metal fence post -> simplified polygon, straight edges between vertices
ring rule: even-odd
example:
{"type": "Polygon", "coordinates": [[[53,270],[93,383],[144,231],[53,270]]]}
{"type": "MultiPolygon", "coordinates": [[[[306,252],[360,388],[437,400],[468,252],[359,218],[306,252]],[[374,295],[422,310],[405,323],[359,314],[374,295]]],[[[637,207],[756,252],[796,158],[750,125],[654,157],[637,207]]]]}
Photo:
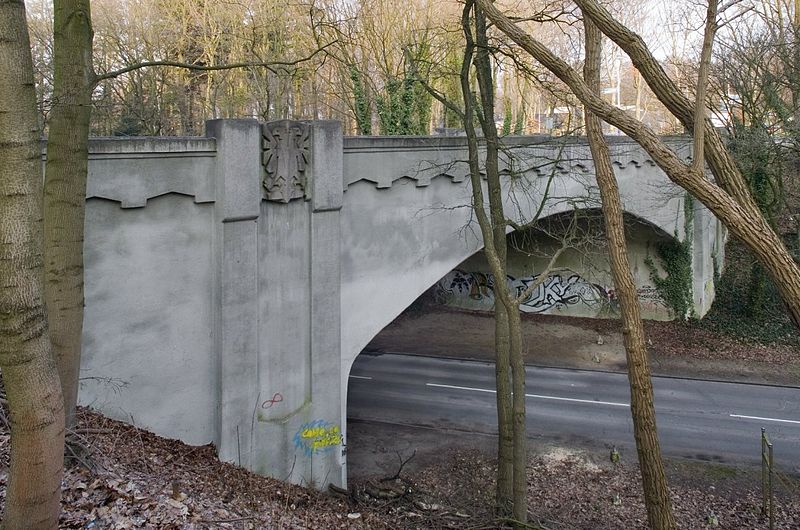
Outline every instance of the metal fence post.
{"type": "Polygon", "coordinates": [[[775,514],[774,505],[773,478],[774,469],[773,464],[773,444],[768,442],[768,451],[769,479],[769,494],[770,498],[769,509],[769,526],[770,530],[774,530],[774,518],[775,514]]]}
{"type": "Polygon", "coordinates": [[[769,529],[774,530],[774,513],[775,509],[774,504],[773,477],[774,473],[773,445],[769,440],[765,428],[761,427],[761,450],[762,472],[762,515],[769,517],[769,529]]]}
{"type": "Polygon", "coordinates": [[[767,466],[766,455],[767,451],[766,447],[767,443],[765,428],[761,427],[761,462],[762,474],[762,515],[767,515],[768,504],[767,489],[767,466]]]}

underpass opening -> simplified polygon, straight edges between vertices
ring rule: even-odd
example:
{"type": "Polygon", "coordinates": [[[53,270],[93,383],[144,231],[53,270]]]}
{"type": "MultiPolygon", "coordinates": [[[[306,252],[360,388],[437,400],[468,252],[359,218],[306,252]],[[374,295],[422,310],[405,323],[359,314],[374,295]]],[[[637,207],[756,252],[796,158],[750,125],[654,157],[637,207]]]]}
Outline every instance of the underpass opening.
{"type": "MultiPolygon", "coordinates": [[[[544,272],[546,278],[523,302],[523,332],[526,364],[614,369],[624,366],[624,349],[621,338],[608,336],[601,327],[613,324],[619,313],[608,260],[601,209],[560,212],[542,219],[528,229],[508,233],[508,286],[516,293],[522,292],[544,272]],[[567,246],[546,272],[553,255],[562,246],[567,246]],[[566,233],[572,233],[574,237],[564,245],[566,233]]],[[[428,289],[377,335],[354,361],[347,381],[348,465],[356,477],[367,471],[380,472],[374,463],[383,462],[383,466],[394,467],[403,455],[387,454],[370,445],[375,436],[371,430],[397,429],[407,457],[415,450],[414,434],[427,439],[420,427],[442,429],[447,425],[400,426],[404,413],[397,403],[377,404],[377,398],[367,399],[371,415],[364,416],[364,402],[371,386],[404,402],[408,397],[402,387],[384,367],[399,362],[408,355],[482,360],[491,363],[494,359],[493,305],[496,282],[482,250],[464,260],[428,289]],[[397,358],[387,364],[383,356],[397,358]],[[354,407],[353,394],[358,401],[354,407]]],[[[674,237],[637,216],[625,213],[625,221],[629,254],[644,318],[671,319],[671,313],[652,281],[652,274],[664,275],[664,268],[656,250],[657,245],[673,241],[674,237]]],[[[420,384],[424,386],[431,373],[419,373],[420,384]]],[[[420,402],[411,406],[424,407],[432,405],[420,402]]],[[[474,443],[484,445],[489,442],[474,439],[474,443]]],[[[421,441],[423,454],[427,443],[421,441]]]]}

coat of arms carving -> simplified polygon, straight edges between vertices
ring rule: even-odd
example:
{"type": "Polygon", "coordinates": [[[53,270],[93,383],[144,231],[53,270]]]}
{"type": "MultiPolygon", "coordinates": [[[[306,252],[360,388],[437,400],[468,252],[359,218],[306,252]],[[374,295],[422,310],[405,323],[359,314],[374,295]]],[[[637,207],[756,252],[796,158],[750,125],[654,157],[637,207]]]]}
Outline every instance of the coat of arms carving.
{"type": "Polygon", "coordinates": [[[305,196],[308,163],[310,154],[309,126],[303,122],[288,120],[265,123],[262,128],[263,163],[266,173],[263,184],[266,191],[266,199],[286,203],[294,199],[301,198],[305,196]]]}

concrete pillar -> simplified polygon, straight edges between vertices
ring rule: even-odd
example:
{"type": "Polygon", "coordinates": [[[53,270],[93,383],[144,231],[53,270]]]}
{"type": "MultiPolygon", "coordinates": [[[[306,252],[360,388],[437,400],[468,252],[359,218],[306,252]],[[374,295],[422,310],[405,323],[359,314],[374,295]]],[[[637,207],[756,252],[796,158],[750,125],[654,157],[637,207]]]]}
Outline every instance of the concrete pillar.
{"type": "Polygon", "coordinates": [[[218,348],[220,363],[219,458],[276,478],[323,489],[330,483],[342,486],[345,482],[344,408],[341,378],[341,243],[340,214],[343,196],[343,143],[341,123],[280,121],[261,125],[252,120],[219,120],[207,123],[208,135],[217,138],[217,190],[219,274],[218,348]]]}
{"type": "Polygon", "coordinates": [[[692,245],[693,301],[695,317],[702,318],[710,308],[715,296],[713,252],[714,241],[716,234],[716,220],[712,213],[699,201],[694,200],[692,233],[693,237],[692,245]]]}
{"type": "Polygon", "coordinates": [[[217,138],[216,211],[217,228],[215,250],[217,257],[217,279],[214,297],[217,306],[215,341],[219,362],[218,452],[221,460],[251,468],[253,454],[251,428],[258,390],[257,372],[259,344],[258,321],[258,254],[257,225],[260,213],[261,194],[261,136],[259,123],[255,120],[213,120],[206,123],[206,136],[217,138]]]}
{"type": "Polygon", "coordinates": [[[341,123],[334,121],[311,122],[311,210],[310,214],[311,262],[310,325],[312,410],[314,417],[337,424],[341,438],[340,443],[312,455],[312,484],[324,488],[330,482],[343,487],[346,482],[346,413],[345,396],[342,391],[341,360],[341,237],[340,216],[343,200],[343,139],[341,123]]]}

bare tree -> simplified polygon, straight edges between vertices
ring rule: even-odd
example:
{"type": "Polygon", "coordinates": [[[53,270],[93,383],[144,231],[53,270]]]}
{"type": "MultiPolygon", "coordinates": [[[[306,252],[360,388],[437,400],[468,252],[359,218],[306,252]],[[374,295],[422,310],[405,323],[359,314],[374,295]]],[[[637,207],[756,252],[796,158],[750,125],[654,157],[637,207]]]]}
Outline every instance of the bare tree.
{"type": "MultiPolygon", "coordinates": [[[[642,473],[643,489],[650,527],[657,530],[675,528],[657,433],[652,383],[638,298],[628,257],[622,207],[617,183],[609,153],[609,149],[602,132],[602,122],[587,108],[586,117],[587,135],[594,162],[596,180],[601,194],[608,242],[608,250],[615,289],[619,300],[630,387],[632,416],[638,457],[642,473]]],[[[602,35],[590,19],[584,19],[586,38],[586,58],[584,68],[584,77],[589,88],[600,94],[600,82],[599,69],[602,35]]]]}
{"type": "Polygon", "coordinates": [[[495,80],[485,15],[472,1],[467,1],[462,14],[462,25],[465,43],[460,79],[464,107],[463,111],[431,89],[431,93],[462,118],[467,137],[473,212],[480,228],[486,258],[495,281],[493,289],[495,314],[496,390],[499,435],[496,504],[500,515],[519,528],[525,527],[527,519],[527,456],[525,371],[522,340],[520,306],[548,278],[561,254],[570,246],[574,233],[568,229],[542,272],[522,289],[513,292],[506,281],[508,249],[507,232],[510,228],[520,230],[536,226],[548,198],[546,192],[537,211],[530,220],[520,223],[514,222],[504,208],[499,156],[502,148],[495,123],[495,80]],[[485,151],[482,158],[476,122],[480,125],[485,151]],[[477,93],[473,91],[473,70],[477,84],[477,93]],[[484,193],[483,175],[487,180],[484,193]]]}
{"type": "Polygon", "coordinates": [[[33,70],[24,3],[13,0],[0,0],[0,141],[0,237],[3,243],[0,253],[0,277],[4,278],[0,296],[0,365],[10,408],[11,442],[11,460],[3,523],[4,529],[57,529],[60,506],[60,490],[63,467],[64,421],[63,401],[56,366],[52,359],[43,291],[41,164],[33,70]]]}
{"type": "MultiPolygon", "coordinates": [[[[473,61],[488,61],[488,57],[475,58],[476,40],[484,46],[482,54],[488,53],[485,46],[485,21],[474,9],[473,2],[468,1],[463,9],[462,22],[465,44],[460,81],[464,103],[463,122],[468,141],[473,210],[478,220],[484,244],[484,250],[495,278],[505,278],[507,249],[505,235],[506,227],[497,162],[498,147],[493,114],[489,114],[491,127],[487,134],[487,150],[485,164],[491,216],[486,214],[478,146],[478,137],[475,128],[475,97],[471,85],[471,71],[473,61]]],[[[515,457],[516,445],[514,413],[512,402],[511,350],[519,345],[513,344],[510,330],[511,304],[509,292],[500,285],[495,294],[496,393],[499,437],[498,446],[498,467],[496,505],[501,515],[517,517],[517,509],[515,485],[515,457]]],[[[486,69],[492,69],[484,62],[480,67],[481,99],[483,114],[477,117],[485,124],[485,112],[493,112],[493,86],[490,81],[487,88],[486,69]]],[[[524,390],[523,386],[523,433],[524,437],[524,390]]],[[[522,341],[520,336],[515,342],[522,341]]]]}

